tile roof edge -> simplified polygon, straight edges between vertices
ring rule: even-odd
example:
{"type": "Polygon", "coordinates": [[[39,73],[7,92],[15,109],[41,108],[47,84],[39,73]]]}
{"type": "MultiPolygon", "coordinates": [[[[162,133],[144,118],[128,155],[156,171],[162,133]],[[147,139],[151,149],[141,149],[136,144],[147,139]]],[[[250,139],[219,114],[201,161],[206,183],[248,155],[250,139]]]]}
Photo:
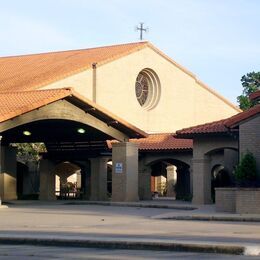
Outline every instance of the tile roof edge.
{"type": "Polygon", "coordinates": [[[259,113],[260,113],[260,104],[257,104],[251,108],[238,114],[233,116],[228,119],[225,125],[227,126],[225,127],[233,128],[235,127],[244,121],[247,120],[252,117],[259,113]]]}
{"type": "MultiPolygon", "coordinates": [[[[54,89],[56,90],[60,90],[59,96],[50,97],[39,100],[36,102],[31,104],[30,108],[28,110],[28,105],[26,105],[20,108],[6,114],[0,119],[0,123],[21,115],[32,111],[36,109],[44,106],[66,97],[71,94],[71,89],[67,88],[63,88],[65,89],[54,89]],[[61,93],[61,90],[66,91],[66,93],[61,93]]],[[[37,92],[38,90],[28,90],[30,91],[25,91],[9,92],[9,94],[20,93],[37,92]]],[[[46,90],[40,90],[40,91],[46,91],[55,90],[53,89],[50,89],[46,90]]],[[[0,94],[6,94],[6,92],[1,92],[0,94]]]]}
{"type": "MultiPolygon", "coordinates": [[[[201,124],[185,128],[178,130],[176,132],[175,138],[181,139],[185,139],[186,138],[182,136],[190,136],[196,134],[201,134],[200,132],[196,133],[182,133],[182,132],[189,130],[195,129],[199,127],[207,126],[215,123],[219,123],[223,122],[223,126],[226,127],[226,125],[224,123],[225,121],[229,119],[230,118],[227,118],[223,119],[214,121],[201,124]]],[[[222,133],[218,131],[216,132],[215,133],[222,133]]],[[[215,132],[211,132],[213,133],[215,132]]]]}

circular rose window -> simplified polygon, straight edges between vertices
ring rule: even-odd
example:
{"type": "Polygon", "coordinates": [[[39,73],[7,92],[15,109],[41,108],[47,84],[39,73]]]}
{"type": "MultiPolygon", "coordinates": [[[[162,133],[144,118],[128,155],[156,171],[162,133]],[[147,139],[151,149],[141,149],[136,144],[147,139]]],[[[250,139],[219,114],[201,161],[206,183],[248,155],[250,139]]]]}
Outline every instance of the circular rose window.
{"type": "Polygon", "coordinates": [[[143,69],[138,75],[136,79],[135,87],[135,91],[136,97],[139,103],[143,108],[150,109],[154,107],[158,102],[160,94],[160,84],[159,79],[155,72],[150,69],[143,69]]]}

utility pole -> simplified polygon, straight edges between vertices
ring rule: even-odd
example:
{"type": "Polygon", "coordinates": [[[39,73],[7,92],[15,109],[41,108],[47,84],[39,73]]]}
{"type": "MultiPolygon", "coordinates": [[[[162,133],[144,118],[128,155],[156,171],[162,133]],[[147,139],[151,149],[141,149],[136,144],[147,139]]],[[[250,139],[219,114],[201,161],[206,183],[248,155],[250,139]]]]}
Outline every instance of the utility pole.
{"type": "Polygon", "coordinates": [[[138,31],[140,31],[140,39],[142,42],[143,38],[143,32],[147,32],[148,30],[148,28],[145,28],[143,27],[144,23],[140,22],[140,27],[137,26],[136,29],[138,31]]]}

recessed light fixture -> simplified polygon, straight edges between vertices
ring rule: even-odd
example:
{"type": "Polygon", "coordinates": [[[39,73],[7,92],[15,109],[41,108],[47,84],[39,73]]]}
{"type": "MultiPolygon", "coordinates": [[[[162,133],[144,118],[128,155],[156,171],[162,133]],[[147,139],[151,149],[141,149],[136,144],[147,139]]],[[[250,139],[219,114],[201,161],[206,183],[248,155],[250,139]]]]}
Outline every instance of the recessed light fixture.
{"type": "Polygon", "coordinates": [[[27,130],[25,131],[23,131],[23,135],[28,136],[32,135],[31,134],[31,132],[27,130]]]}
{"type": "Polygon", "coordinates": [[[78,128],[77,131],[78,133],[83,134],[86,132],[85,129],[81,128],[78,128]]]}

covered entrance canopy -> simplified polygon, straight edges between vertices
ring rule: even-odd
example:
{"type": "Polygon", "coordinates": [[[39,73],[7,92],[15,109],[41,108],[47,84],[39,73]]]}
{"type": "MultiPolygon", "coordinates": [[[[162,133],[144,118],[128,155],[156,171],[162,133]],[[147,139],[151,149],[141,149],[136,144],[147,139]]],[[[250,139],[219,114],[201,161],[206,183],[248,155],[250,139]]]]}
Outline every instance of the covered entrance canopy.
{"type": "MultiPolygon", "coordinates": [[[[102,155],[102,153],[107,152],[107,140],[112,139],[116,139],[121,142],[128,142],[129,138],[134,138],[147,137],[146,133],[114,115],[98,105],[80,95],[70,88],[63,89],[39,90],[16,92],[0,92],[0,131],[2,151],[1,158],[1,174],[6,171],[10,162],[12,156],[7,156],[3,147],[7,148],[10,143],[23,143],[44,142],[48,151],[47,155],[48,159],[56,160],[85,159],[102,155]]],[[[0,190],[2,197],[8,189],[7,184],[7,179],[3,178],[0,184],[0,190]]],[[[12,180],[14,183],[15,174],[13,174],[12,180]]]]}

